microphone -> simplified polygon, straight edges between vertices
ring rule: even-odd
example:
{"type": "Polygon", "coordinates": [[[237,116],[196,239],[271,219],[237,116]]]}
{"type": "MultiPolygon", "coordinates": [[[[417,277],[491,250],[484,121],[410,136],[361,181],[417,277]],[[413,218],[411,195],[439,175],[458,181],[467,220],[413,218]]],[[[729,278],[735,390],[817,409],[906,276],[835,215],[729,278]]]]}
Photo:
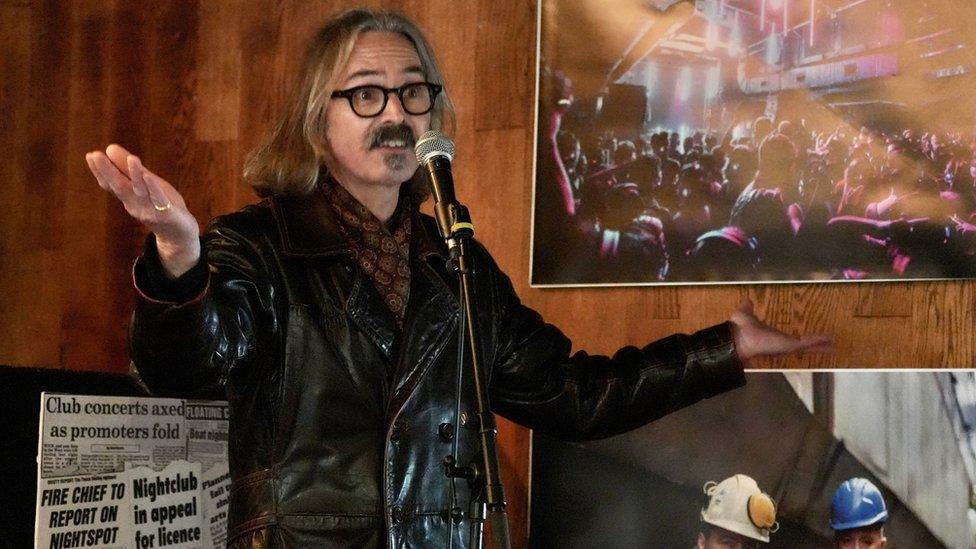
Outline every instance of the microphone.
{"type": "MultiPolygon", "coordinates": [[[[467,339],[470,350],[471,367],[477,393],[478,417],[483,418],[480,433],[482,460],[480,467],[455,467],[457,453],[450,455],[445,461],[447,476],[453,478],[462,477],[477,481],[483,489],[487,502],[473,502],[469,516],[471,520],[471,547],[481,547],[484,540],[485,521],[489,522],[492,536],[491,547],[510,549],[509,532],[503,487],[500,478],[497,452],[495,444],[497,432],[488,405],[487,389],[479,380],[483,379],[477,325],[478,316],[472,277],[474,271],[467,247],[467,241],[474,236],[474,228],[466,207],[458,202],[455,197],[451,165],[455,150],[453,141],[434,129],[424,133],[416,142],[415,153],[419,164],[423,167],[435,202],[434,211],[439,230],[447,245],[450,256],[448,264],[459,276],[461,284],[462,326],[466,325],[467,339]]],[[[460,392],[463,357],[459,354],[457,388],[460,392]]]]}
{"type": "Polygon", "coordinates": [[[428,130],[417,140],[415,147],[415,152],[418,162],[425,171],[427,181],[434,199],[434,208],[439,230],[443,238],[450,239],[456,227],[457,222],[462,220],[456,219],[458,205],[455,198],[451,164],[455,150],[453,140],[435,130],[428,130]]]}

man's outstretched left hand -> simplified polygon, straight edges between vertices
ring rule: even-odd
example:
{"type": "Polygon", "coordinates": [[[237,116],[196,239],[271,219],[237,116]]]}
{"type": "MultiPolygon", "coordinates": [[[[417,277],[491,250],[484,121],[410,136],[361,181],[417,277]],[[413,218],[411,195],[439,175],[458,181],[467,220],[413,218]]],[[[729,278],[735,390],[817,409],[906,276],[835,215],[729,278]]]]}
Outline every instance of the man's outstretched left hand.
{"type": "Polygon", "coordinates": [[[770,356],[808,352],[832,352],[832,337],[821,335],[795,337],[778,330],[766,324],[756,317],[751,300],[745,299],[739,307],[731,316],[730,320],[733,326],[733,337],[740,360],[745,363],[754,356],[770,356]]]}

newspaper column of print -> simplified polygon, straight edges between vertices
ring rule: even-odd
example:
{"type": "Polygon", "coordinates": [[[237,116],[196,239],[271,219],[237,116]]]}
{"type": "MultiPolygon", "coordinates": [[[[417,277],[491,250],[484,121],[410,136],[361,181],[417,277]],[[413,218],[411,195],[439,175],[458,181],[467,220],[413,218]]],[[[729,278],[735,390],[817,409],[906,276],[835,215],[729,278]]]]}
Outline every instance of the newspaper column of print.
{"type": "Polygon", "coordinates": [[[173,462],[159,474],[145,467],[131,471],[132,504],[134,528],[133,539],[135,548],[142,549],[165,547],[200,547],[205,544],[202,524],[204,516],[201,494],[200,463],[173,462]]]}
{"type": "Polygon", "coordinates": [[[38,481],[35,544],[36,548],[115,547],[119,548],[174,547],[222,547],[226,541],[226,505],[230,481],[227,462],[228,415],[226,402],[147,398],[64,395],[42,394],[38,462],[38,481]]]}
{"type": "Polygon", "coordinates": [[[81,547],[126,547],[125,541],[130,538],[129,503],[124,475],[102,475],[85,477],[69,477],[41,480],[38,491],[37,530],[37,547],[55,549],[81,547]]]}
{"type": "Polygon", "coordinates": [[[206,524],[213,547],[223,547],[226,542],[227,506],[229,501],[230,479],[227,457],[229,410],[225,403],[203,402],[188,401],[185,406],[185,414],[187,433],[187,451],[191,460],[200,463],[203,471],[202,480],[202,489],[206,524]]]}

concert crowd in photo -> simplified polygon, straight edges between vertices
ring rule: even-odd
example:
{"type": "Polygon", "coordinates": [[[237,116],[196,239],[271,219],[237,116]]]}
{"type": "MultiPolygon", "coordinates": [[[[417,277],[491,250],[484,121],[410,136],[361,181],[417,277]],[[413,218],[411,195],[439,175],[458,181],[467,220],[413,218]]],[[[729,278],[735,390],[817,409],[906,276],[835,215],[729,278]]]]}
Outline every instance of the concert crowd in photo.
{"type": "MultiPolygon", "coordinates": [[[[971,119],[954,125],[921,116],[905,116],[891,109],[868,116],[864,111],[844,111],[806,90],[781,90],[780,107],[775,114],[740,108],[746,100],[771,94],[750,94],[749,80],[741,76],[748,63],[738,60],[738,84],[705,84],[704,101],[682,113],[678,101],[696,92],[681,89],[681,71],[662,116],[655,117],[647,59],[639,63],[617,83],[640,82],[650,105],[636,107],[631,121],[613,101],[623,101],[612,92],[597,102],[574,98],[574,82],[562,71],[542,60],[533,277],[538,284],[837,280],[955,278],[976,277],[976,136],[971,119]]],[[[885,78],[850,79],[832,83],[871,98],[863,80],[886,83],[885,78]]],[[[663,53],[655,60],[655,75],[664,71],[663,53]]],[[[760,77],[769,67],[755,69],[760,77]]]]}
{"type": "Polygon", "coordinates": [[[565,214],[574,221],[572,242],[592,238],[598,256],[594,281],[862,279],[867,278],[952,278],[976,276],[976,140],[971,136],[910,129],[888,135],[868,128],[817,130],[787,119],[776,124],[764,117],[754,121],[755,136],[721,140],[715,135],[698,132],[681,140],[676,132],[661,131],[632,141],[603,136],[584,144],[573,132],[561,131],[556,134],[560,164],[553,174],[560,190],[570,195],[565,214]]]}

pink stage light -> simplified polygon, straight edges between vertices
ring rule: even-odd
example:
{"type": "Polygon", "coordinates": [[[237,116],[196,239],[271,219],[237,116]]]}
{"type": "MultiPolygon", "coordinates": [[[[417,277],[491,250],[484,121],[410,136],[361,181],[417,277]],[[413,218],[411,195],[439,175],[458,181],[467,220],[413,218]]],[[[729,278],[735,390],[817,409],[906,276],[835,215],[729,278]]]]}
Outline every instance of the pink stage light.
{"type": "Polygon", "coordinates": [[[741,56],[744,50],[743,45],[742,30],[738,10],[735,14],[729,40],[730,44],[729,49],[730,55],[737,57],[741,56]]]}
{"type": "Polygon", "coordinates": [[[767,64],[772,65],[777,64],[780,60],[781,51],[780,50],[780,45],[776,31],[775,25],[773,25],[770,33],[767,37],[766,42],[765,59],[767,64]]]}
{"type": "Polygon", "coordinates": [[[706,81],[705,92],[708,99],[714,99],[718,94],[720,90],[720,69],[718,65],[709,68],[706,77],[706,81]]]}
{"type": "Polygon", "coordinates": [[[692,71],[690,67],[685,67],[681,69],[677,84],[677,96],[679,101],[683,103],[687,101],[690,97],[692,85],[692,71]]]}
{"type": "Polygon", "coordinates": [[[815,34],[815,24],[816,0],[810,0],[809,21],[809,45],[811,48],[814,46],[815,34]]]}

